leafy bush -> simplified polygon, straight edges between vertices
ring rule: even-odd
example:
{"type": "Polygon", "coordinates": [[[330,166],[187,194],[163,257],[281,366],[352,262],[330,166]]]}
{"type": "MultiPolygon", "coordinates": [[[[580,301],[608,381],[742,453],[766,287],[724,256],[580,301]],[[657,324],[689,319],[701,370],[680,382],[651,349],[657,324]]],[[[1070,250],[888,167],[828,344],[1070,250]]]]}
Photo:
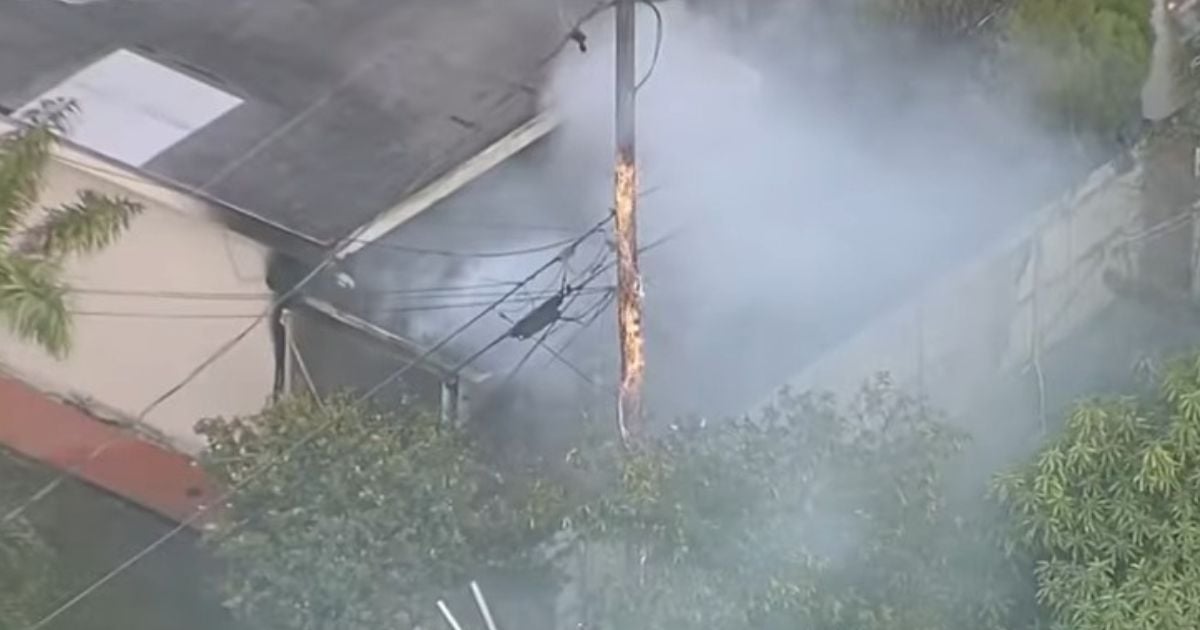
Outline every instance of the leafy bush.
{"type": "Polygon", "coordinates": [[[1139,116],[1141,89],[1149,70],[1149,55],[1153,37],[1150,24],[1150,2],[1146,0],[1019,0],[1010,16],[1007,33],[1019,66],[1032,74],[1041,111],[1052,124],[1080,135],[1093,135],[1111,141],[1122,127],[1139,116]]]}
{"type": "Polygon", "coordinates": [[[410,627],[436,612],[429,604],[485,567],[519,567],[553,575],[548,556],[530,551],[553,536],[591,559],[581,595],[590,608],[588,617],[600,627],[654,630],[679,627],[922,630],[1007,627],[1016,591],[1001,573],[1008,568],[983,523],[967,519],[945,498],[943,472],[964,439],[931,417],[923,406],[879,378],[843,410],[831,396],[785,394],[760,417],[706,427],[682,427],[630,454],[610,442],[581,449],[570,458],[581,475],[561,492],[542,482],[502,482],[463,434],[422,413],[381,414],[343,400],[319,405],[307,399],[286,400],[260,415],[243,420],[210,420],[198,426],[211,445],[206,465],[226,485],[244,484],[211,541],[228,568],[222,583],[235,614],[255,625],[286,629],[410,627]],[[260,478],[246,479],[266,461],[280,461],[260,478]],[[287,446],[312,435],[319,435],[291,452],[287,446]]]}
{"type": "MultiPolygon", "coordinates": [[[[33,615],[40,614],[45,606],[54,597],[51,593],[54,583],[51,572],[56,555],[34,528],[25,518],[19,516],[0,525],[0,630],[23,628],[34,621],[33,615]]],[[[27,495],[20,491],[0,492],[0,505],[7,507],[14,505],[27,495]]]]}
{"type": "Polygon", "coordinates": [[[1144,396],[1087,402],[1075,408],[1062,435],[1025,466],[999,479],[995,488],[1018,522],[1021,546],[1037,562],[1038,597],[1055,621],[1074,630],[1131,629],[1140,628],[1162,630],[1195,628],[1200,615],[1200,358],[1175,362],[1162,375],[1157,391],[1144,396]]]}
{"type": "Polygon", "coordinates": [[[871,382],[845,411],[830,396],[782,394],[775,407],[758,418],[700,429],[682,430],[641,452],[614,462],[584,462],[591,470],[619,469],[614,488],[587,506],[574,525],[600,575],[588,577],[584,598],[593,604],[600,627],[645,629],[706,628],[916,629],[1007,628],[1017,590],[1002,574],[1009,567],[983,523],[971,522],[951,507],[945,495],[943,472],[965,438],[933,419],[920,403],[900,393],[883,378],[871,382]]]}
{"type": "Polygon", "coordinates": [[[510,501],[502,480],[484,468],[473,443],[459,430],[441,425],[435,416],[416,411],[383,414],[341,398],[320,404],[308,398],[287,399],[256,416],[245,419],[202,421],[197,428],[210,445],[205,464],[216,479],[230,486],[243,485],[230,504],[210,543],[227,568],[221,584],[233,613],[253,627],[301,630],[335,628],[342,630],[412,627],[435,613],[432,602],[488,566],[535,562],[527,551],[546,535],[533,495],[510,501]],[[278,462],[260,475],[252,475],[267,462],[278,462]]]}

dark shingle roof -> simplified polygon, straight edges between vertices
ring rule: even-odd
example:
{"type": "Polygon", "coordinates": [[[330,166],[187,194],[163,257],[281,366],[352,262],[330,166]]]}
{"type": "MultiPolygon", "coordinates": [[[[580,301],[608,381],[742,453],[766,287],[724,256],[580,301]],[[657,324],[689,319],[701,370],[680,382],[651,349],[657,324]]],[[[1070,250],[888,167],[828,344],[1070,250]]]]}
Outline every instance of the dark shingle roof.
{"type": "MultiPolygon", "coordinates": [[[[166,2],[107,0],[76,7],[51,0],[0,3],[0,105],[13,110],[108,52],[124,47],[202,79],[245,100],[242,105],[151,160],[143,169],[189,186],[201,186],[220,176],[205,192],[230,205],[319,243],[330,243],[504,135],[536,111],[538,71],[564,35],[555,0],[181,0],[166,2]]],[[[586,3],[562,0],[568,6],[586,3]]]]}

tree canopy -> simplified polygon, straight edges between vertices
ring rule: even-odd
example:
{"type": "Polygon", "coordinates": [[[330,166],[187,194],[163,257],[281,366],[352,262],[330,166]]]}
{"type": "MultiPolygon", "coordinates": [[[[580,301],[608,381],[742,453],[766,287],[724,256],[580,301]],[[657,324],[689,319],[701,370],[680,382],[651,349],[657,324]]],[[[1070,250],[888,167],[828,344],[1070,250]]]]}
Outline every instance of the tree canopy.
{"type": "MultiPolygon", "coordinates": [[[[29,522],[22,517],[0,524],[0,630],[23,628],[35,620],[32,616],[39,613],[51,597],[52,585],[57,585],[53,579],[52,569],[58,559],[52,549],[29,522]]],[[[15,489],[0,483],[0,496],[4,501],[0,505],[9,506],[16,497],[21,496],[15,489]]]]}
{"type": "Polygon", "coordinates": [[[1012,45],[1011,55],[1032,78],[1034,93],[1048,121],[1078,134],[1095,134],[1110,136],[1139,117],[1141,88],[1149,71],[1149,57],[1153,36],[1150,23],[1150,3],[1146,0],[1019,0],[1010,14],[1006,37],[1012,45]]]}
{"type": "Polygon", "coordinates": [[[1056,623],[1075,630],[1130,629],[1165,630],[1194,628],[1200,616],[1200,356],[1172,362],[1162,374],[1155,390],[1139,396],[1095,400],[1079,404],[1070,415],[1065,430],[1026,465],[998,479],[996,491],[1012,512],[1021,545],[1035,563],[1038,597],[1056,623]]]}
{"type": "Polygon", "coordinates": [[[1004,576],[1010,566],[991,536],[994,532],[947,499],[944,473],[966,438],[932,416],[924,406],[881,377],[868,383],[856,398],[843,405],[828,395],[782,393],[773,407],[754,417],[693,430],[681,429],[649,449],[614,465],[621,473],[609,490],[586,504],[576,524],[582,544],[632,549],[636,567],[603,579],[590,578],[587,598],[600,608],[596,616],[605,628],[779,628],[912,630],[1009,627],[1019,590],[1004,576]]]}
{"type": "Polygon", "coordinates": [[[924,629],[1005,627],[1015,595],[1001,576],[1006,563],[979,526],[949,504],[944,492],[943,470],[965,439],[929,415],[923,406],[880,379],[844,408],[830,396],[784,394],[773,408],[752,419],[676,430],[630,455],[609,442],[579,449],[571,458],[583,481],[552,485],[532,474],[522,482],[497,478],[465,435],[420,412],[383,414],[343,401],[288,400],[252,419],[204,421],[198,429],[210,442],[209,467],[222,482],[248,485],[237,494],[212,542],[229,569],[224,584],[231,608],[243,619],[288,629],[365,628],[416,622],[435,612],[430,603],[487,567],[516,566],[557,578],[553,558],[533,549],[553,535],[567,542],[567,554],[587,553],[595,566],[615,569],[587,576],[584,597],[592,606],[588,616],[598,627],[651,629],[702,626],[712,628],[775,627],[924,629]],[[247,475],[268,460],[279,464],[249,483],[247,475]],[[290,452],[286,447],[319,429],[319,436],[290,452]]]}
{"type": "Polygon", "coordinates": [[[441,424],[436,415],[416,410],[382,413],[344,398],[319,403],[308,397],[287,399],[254,417],[202,421],[196,429],[209,441],[205,464],[220,483],[242,487],[226,507],[224,520],[209,542],[228,569],[222,587],[229,607],[251,626],[304,630],[328,628],[374,630],[386,627],[411,627],[437,613],[431,604],[450,589],[459,587],[487,566],[517,566],[533,556],[527,551],[548,535],[535,486],[515,495],[505,490],[506,480],[485,467],[477,446],[461,430],[441,424]]]}

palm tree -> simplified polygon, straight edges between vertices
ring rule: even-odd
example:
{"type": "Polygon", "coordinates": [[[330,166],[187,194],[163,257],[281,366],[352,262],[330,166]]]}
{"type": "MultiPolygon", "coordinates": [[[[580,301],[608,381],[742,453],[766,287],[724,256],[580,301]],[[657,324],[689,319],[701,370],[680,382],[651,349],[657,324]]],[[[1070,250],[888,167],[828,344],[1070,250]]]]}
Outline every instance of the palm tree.
{"type": "Polygon", "coordinates": [[[112,243],[142,210],[141,205],[126,199],[107,196],[91,191],[81,191],[75,201],[56,207],[42,207],[38,203],[44,176],[59,135],[66,133],[68,118],[77,111],[72,102],[46,102],[12,131],[0,135],[0,317],[19,338],[38,344],[57,358],[65,357],[71,346],[71,320],[69,306],[69,288],[62,279],[63,264],[70,256],[94,252],[112,243]]]}

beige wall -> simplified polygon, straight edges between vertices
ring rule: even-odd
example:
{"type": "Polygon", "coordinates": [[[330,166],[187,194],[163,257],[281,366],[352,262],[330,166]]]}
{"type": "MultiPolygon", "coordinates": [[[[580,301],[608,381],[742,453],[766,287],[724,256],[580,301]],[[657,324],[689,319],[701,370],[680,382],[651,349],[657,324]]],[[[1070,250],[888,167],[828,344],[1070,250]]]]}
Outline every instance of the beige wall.
{"type": "MultiPolygon", "coordinates": [[[[1132,263],[1127,246],[1142,241],[1151,242],[1153,235],[1142,235],[1141,168],[1121,174],[1106,165],[1068,195],[1040,212],[1011,235],[898,308],[874,322],[849,341],[818,359],[789,382],[794,390],[827,389],[844,395],[853,391],[874,372],[888,371],[899,384],[928,396],[936,405],[952,414],[967,409],[973,395],[986,390],[1003,370],[1032,370],[1035,347],[1040,354],[1109,306],[1115,299],[1100,277],[1104,268],[1128,269],[1132,263]]],[[[1176,221],[1169,229],[1191,227],[1176,221]]]]}
{"type": "MultiPolygon", "coordinates": [[[[251,322],[269,303],[265,281],[266,248],[221,227],[205,204],[77,151],[63,149],[49,176],[44,202],[52,204],[73,198],[80,188],[127,196],[143,203],[146,210],[116,244],[97,255],[72,261],[66,273],[72,287],[71,308],[76,311],[73,352],[60,362],[0,329],[0,362],[15,375],[52,394],[86,402],[102,415],[130,421],[151,401],[182,379],[198,364],[251,322]],[[189,296],[130,295],[145,292],[170,292],[189,296]]],[[[268,325],[263,324],[191,383],[144,419],[145,427],[184,450],[193,451],[201,445],[191,429],[197,420],[206,416],[250,413],[260,410],[270,395],[273,377],[273,357],[268,325]]]]}

